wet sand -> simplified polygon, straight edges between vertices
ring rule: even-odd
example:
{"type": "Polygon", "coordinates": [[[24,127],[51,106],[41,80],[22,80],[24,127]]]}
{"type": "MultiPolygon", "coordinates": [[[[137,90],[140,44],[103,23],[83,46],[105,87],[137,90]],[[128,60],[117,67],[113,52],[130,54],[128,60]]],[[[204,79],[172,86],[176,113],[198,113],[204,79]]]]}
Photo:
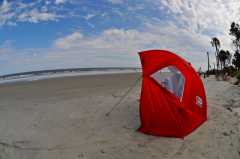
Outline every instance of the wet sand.
{"type": "Polygon", "coordinates": [[[232,85],[227,82],[216,82],[214,78],[209,78],[204,81],[207,93],[208,103],[208,121],[195,131],[183,140],[174,138],[156,137],[143,134],[136,131],[139,126],[139,110],[138,110],[140,87],[140,82],[108,117],[105,115],[133,84],[139,76],[139,74],[130,74],[96,75],[59,78],[28,82],[24,82],[0,85],[0,159],[74,159],[81,158],[96,159],[149,158],[160,158],[203,159],[207,158],[216,159],[233,159],[240,158],[240,122],[239,114],[236,113],[240,106],[240,88],[232,85]]]}

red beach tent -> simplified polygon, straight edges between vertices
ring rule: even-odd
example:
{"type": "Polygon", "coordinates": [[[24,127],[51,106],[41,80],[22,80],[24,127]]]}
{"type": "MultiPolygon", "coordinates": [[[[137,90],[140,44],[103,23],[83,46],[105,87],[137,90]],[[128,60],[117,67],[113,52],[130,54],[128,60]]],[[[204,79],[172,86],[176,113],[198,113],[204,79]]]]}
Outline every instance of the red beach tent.
{"type": "Polygon", "coordinates": [[[144,51],[139,53],[143,70],[142,75],[142,86],[140,102],[140,112],[141,126],[138,130],[144,133],[159,136],[177,137],[182,138],[190,133],[204,122],[207,118],[207,105],[205,92],[203,84],[199,76],[192,67],[192,65],[177,55],[168,51],[162,50],[151,50],[149,51],[144,51]]]}

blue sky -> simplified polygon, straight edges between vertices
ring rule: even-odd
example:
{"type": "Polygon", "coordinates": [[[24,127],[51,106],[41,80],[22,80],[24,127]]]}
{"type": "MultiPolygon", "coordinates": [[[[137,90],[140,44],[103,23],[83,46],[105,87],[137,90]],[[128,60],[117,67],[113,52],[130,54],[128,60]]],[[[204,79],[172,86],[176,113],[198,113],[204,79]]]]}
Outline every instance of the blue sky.
{"type": "Polygon", "coordinates": [[[222,43],[222,48],[227,49],[231,49],[230,38],[228,34],[228,30],[231,22],[238,20],[240,2],[236,0],[207,0],[203,1],[193,0],[104,0],[37,0],[33,1],[27,0],[0,0],[0,74],[12,73],[26,71],[61,68],[78,67],[95,67],[120,66],[124,67],[140,65],[137,52],[141,50],[152,49],[167,49],[173,51],[189,60],[197,69],[200,66],[205,67],[204,63],[206,59],[206,51],[210,51],[212,57],[214,54],[210,44],[210,40],[212,36],[218,36],[222,43]]]}

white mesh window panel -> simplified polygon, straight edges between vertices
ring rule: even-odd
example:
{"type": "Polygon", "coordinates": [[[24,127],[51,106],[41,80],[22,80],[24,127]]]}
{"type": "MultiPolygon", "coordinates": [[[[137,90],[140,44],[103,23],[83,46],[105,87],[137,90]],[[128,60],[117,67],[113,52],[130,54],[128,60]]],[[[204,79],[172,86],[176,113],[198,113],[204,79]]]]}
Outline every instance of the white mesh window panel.
{"type": "Polygon", "coordinates": [[[156,80],[159,84],[165,88],[176,96],[181,99],[183,95],[184,87],[185,80],[183,75],[182,74],[176,67],[172,66],[167,66],[169,67],[164,67],[164,68],[152,74],[151,77],[156,80]]]}

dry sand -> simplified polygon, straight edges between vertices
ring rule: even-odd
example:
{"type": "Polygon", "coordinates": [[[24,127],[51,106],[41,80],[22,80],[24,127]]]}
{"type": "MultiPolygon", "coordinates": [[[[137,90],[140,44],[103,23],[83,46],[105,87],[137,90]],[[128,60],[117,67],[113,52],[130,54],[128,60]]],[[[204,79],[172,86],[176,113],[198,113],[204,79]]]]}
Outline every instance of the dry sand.
{"type": "Polygon", "coordinates": [[[135,81],[139,76],[139,74],[117,74],[113,75],[106,75],[70,77],[37,81],[30,82],[0,85],[0,159],[74,159],[83,158],[96,159],[101,158],[108,159],[153,158],[164,159],[168,158],[195,159],[235,159],[240,158],[240,130],[239,115],[234,111],[238,111],[240,107],[240,87],[233,86],[226,82],[216,82],[213,77],[204,81],[207,92],[209,110],[208,121],[195,131],[184,139],[157,137],[142,134],[136,131],[139,126],[139,117],[138,102],[140,87],[140,82],[125,99],[112,113],[108,118],[105,115],[135,81]]]}

